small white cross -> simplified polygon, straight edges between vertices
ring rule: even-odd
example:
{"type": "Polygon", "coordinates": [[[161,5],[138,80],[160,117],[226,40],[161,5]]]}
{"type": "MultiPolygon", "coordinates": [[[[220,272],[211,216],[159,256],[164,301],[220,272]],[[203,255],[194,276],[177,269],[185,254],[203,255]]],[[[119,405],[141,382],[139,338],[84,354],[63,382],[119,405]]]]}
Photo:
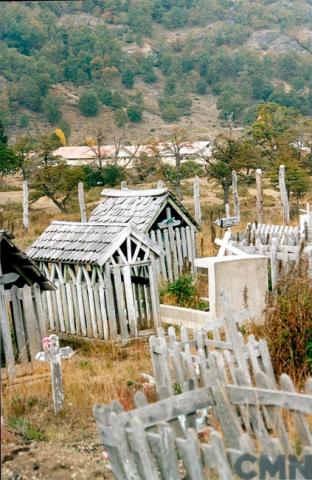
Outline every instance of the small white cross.
{"type": "Polygon", "coordinates": [[[52,392],[55,415],[61,411],[63,406],[64,396],[62,382],[61,358],[67,359],[74,355],[74,352],[71,347],[65,347],[59,348],[59,341],[58,337],[54,333],[48,337],[44,337],[42,340],[42,343],[44,351],[38,352],[36,356],[36,360],[41,361],[49,361],[50,363],[51,374],[52,392]]]}

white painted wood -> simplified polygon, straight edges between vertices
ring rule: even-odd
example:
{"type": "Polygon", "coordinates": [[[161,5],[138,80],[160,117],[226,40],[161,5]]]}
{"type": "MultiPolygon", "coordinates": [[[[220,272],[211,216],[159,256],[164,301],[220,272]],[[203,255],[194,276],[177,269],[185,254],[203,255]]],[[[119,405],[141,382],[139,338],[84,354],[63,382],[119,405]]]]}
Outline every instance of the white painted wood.
{"type": "Polygon", "coordinates": [[[193,181],[194,202],[194,205],[195,219],[200,226],[201,224],[201,212],[200,193],[200,180],[198,176],[196,176],[193,181]]]}
{"type": "Polygon", "coordinates": [[[82,223],[86,223],[87,221],[86,209],[84,195],[84,186],[83,182],[79,182],[78,185],[78,199],[80,211],[81,221],[82,223]]]}
{"type": "MultiPolygon", "coordinates": [[[[6,366],[9,378],[12,382],[15,376],[15,361],[14,356],[13,345],[12,341],[9,321],[7,313],[5,306],[4,285],[0,283],[0,313],[1,331],[4,349],[5,360],[6,362],[6,366]]],[[[1,264],[0,266],[0,274],[1,272],[1,264]]]]}
{"type": "Polygon", "coordinates": [[[24,180],[23,183],[23,227],[25,231],[28,231],[29,227],[29,197],[28,184],[27,180],[24,180]]]}
{"type": "Polygon", "coordinates": [[[232,173],[232,190],[234,206],[234,216],[236,216],[239,222],[240,216],[240,204],[238,192],[238,188],[237,184],[238,182],[237,178],[237,174],[235,170],[233,170],[232,173]]]}
{"type": "Polygon", "coordinates": [[[100,286],[99,289],[100,304],[101,310],[101,315],[103,326],[103,331],[104,339],[108,339],[109,335],[109,328],[107,314],[106,306],[105,301],[105,292],[104,287],[100,286]]]}
{"type": "Polygon", "coordinates": [[[283,210],[283,218],[284,224],[288,225],[289,223],[290,218],[289,207],[288,194],[285,181],[285,167],[284,165],[280,165],[279,170],[279,185],[281,200],[281,202],[283,210]]]}
{"type": "Polygon", "coordinates": [[[70,332],[71,334],[75,334],[76,333],[74,317],[75,317],[74,312],[74,306],[73,302],[71,285],[70,283],[66,283],[65,285],[67,301],[68,308],[69,324],[70,328],[70,332]]]}

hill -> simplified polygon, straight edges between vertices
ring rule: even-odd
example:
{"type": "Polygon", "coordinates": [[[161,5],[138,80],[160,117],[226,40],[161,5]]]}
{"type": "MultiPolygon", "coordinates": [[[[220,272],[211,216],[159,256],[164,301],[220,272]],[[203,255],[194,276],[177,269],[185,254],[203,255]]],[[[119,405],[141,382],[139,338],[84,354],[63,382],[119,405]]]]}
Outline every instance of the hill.
{"type": "Polygon", "coordinates": [[[312,116],[312,1],[224,0],[86,0],[84,1],[52,1],[0,2],[0,97],[1,117],[9,132],[12,142],[18,136],[30,131],[34,135],[60,126],[71,144],[80,144],[99,127],[106,133],[108,142],[127,128],[127,140],[144,139],[156,135],[167,129],[169,124],[179,124],[185,126],[193,139],[209,138],[221,130],[230,114],[238,127],[247,124],[254,120],[257,104],[262,101],[272,101],[295,108],[304,115],[312,116]]]}

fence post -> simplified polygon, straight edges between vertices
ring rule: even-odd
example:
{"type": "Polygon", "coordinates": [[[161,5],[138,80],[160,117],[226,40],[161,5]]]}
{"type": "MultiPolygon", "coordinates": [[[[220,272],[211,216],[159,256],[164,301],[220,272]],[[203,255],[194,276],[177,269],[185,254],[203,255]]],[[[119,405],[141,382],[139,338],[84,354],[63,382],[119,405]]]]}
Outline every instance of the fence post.
{"type": "Polygon", "coordinates": [[[163,180],[158,180],[156,186],[157,189],[161,189],[164,188],[164,184],[163,180]]]}
{"type": "Polygon", "coordinates": [[[283,208],[283,218],[284,224],[288,225],[290,220],[289,207],[288,195],[285,182],[285,167],[284,165],[280,165],[279,170],[279,186],[281,199],[281,203],[283,208]]]}
{"type": "Polygon", "coordinates": [[[200,180],[198,176],[195,176],[194,180],[193,181],[194,203],[195,219],[200,226],[201,223],[201,213],[200,194],[200,180]]]}
{"type": "Polygon", "coordinates": [[[258,224],[263,223],[263,199],[262,178],[262,173],[261,169],[257,169],[256,172],[256,193],[257,197],[256,204],[257,216],[257,220],[258,224]]]}
{"type": "Polygon", "coordinates": [[[278,238],[274,237],[272,238],[271,247],[271,255],[270,253],[271,259],[271,281],[272,291],[275,287],[278,279],[278,269],[277,254],[278,242],[278,238]]]}
{"type": "Polygon", "coordinates": [[[27,231],[29,227],[29,199],[28,184],[27,180],[24,180],[23,183],[23,227],[25,231],[27,231]]]}
{"type": "Polygon", "coordinates": [[[81,221],[82,223],[86,223],[87,222],[86,209],[84,197],[84,187],[83,182],[79,182],[78,185],[78,195],[79,205],[81,217],[81,221]]]}
{"type": "Polygon", "coordinates": [[[237,182],[237,174],[235,170],[233,170],[232,173],[232,189],[234,205],[234,214],[239,220],[240,218],[240,205],[238,193],[237,182]]]}
{"type": "Polygon", "coordinates": [[[127,182],[125,181],[121,181],[121,190],[126,190],[127,188],[127,182]]]}

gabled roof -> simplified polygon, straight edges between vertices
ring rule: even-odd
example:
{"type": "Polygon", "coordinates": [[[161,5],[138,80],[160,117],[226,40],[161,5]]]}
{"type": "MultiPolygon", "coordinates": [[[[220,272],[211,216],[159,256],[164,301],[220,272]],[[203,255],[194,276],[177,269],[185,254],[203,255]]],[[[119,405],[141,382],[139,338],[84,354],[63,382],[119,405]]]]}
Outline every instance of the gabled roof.
{"type": "Polygon", "coordinates": [[[132,225],[120,223],[91,223],[65,222],[55,221],[47,228],[39,238],[35,241],[27,252],[30,257],[37,261],[56,262],[82,264],[88,263],[103,266],[109,258],[125,240],[129,236],[133,236],[149,247],[155,254],[159,256],[161,252],[158,246],[151,242],[148,237],[140,232],[132,225]]]}
{"type": "Polygon", "coordinates": [[[102,194],[106,197],[104,201],[95,208],[92,213],[89,222],[99,222],[103,223],[108,222],[121,222],[134,225],[141,231],[147,233],[152,226],[163,209],[168,205],[177,211],[188,225],[199,229],[200,227],[192,216],[179,200],[166,188],[160,189],[130,190],[125,189],[123,190],[103,189],[102,194]]]}
{"type": "Polygon", "coordinates": [[[11,284],[6,284],[4,288],[10,288],[13,284],[19,287],[23,287],[25,284],[30,286],[36,283],[39,285],[42,290],[54,290],[55,288],[53,284],[45,277],[35,263],[22,251],[13,243],[11,235],[6,230],[0,230],[1,256],[1,264],[2,274],[4,275],[8,273],[15,273],[19,275],[19,278],[11,284]]]}

